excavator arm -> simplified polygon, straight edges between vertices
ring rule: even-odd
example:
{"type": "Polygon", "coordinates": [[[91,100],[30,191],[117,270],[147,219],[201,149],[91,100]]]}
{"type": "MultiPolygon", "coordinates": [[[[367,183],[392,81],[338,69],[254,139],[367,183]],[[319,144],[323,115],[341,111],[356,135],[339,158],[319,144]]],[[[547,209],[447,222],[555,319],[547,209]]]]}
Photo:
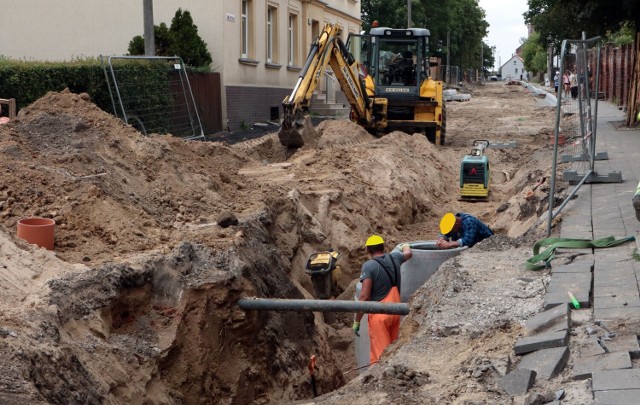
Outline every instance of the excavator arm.
{"type": "Polygon", "coordinates": [[[360,75],[360,69],[358,63],[347,49],[340,37],[340,28],[335,25],[327,24],[317,38],[315,38],[295,86],[289,96],[285,97],[283,104],[283,117],[279,134],[280,143],[289,147],[299,147],[319,137],[312,125],[308,112],[313,94],[318,85],[327,66],[331,67],[352,109],[352,119],[365,127],[373,127],[373,101],[367,92],[364,80],[360,75]]]}

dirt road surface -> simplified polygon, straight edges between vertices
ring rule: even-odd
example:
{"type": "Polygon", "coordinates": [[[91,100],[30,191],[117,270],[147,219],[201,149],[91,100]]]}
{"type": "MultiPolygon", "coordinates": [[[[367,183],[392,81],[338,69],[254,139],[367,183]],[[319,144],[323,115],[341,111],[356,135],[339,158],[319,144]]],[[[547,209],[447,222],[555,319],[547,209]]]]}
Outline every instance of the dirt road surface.
{"type": "Polygon", "coordinates": [[[530,229],[545,208],[552,111],[540,105],[523,88],[499,83],[475,88],[471,102],[448,104],[448,145],[437,148],[419,134],[392,133],[377,139],[349,121],[322,122],[318,144],[291,151],[279,145],[276,134],[229,146],[219,143],[186,142],[169,136],[145,137],[94,106],[86,95],[53,92],[21,111],[17,120],[0,128],[0,352],[0,403],[110,404],[279,403],[311,398],[307,367],[309,356],[316,353],[320,367],[317,375],[320,403],[363,403],[388,403],[402,397],[402,403],[509,403],[510,398],[495,385],[496,376],[509,365],[511,345],[520,332],[521,322],[540,308],[544,277],[522,271],[528,241],[536,231],[530,229]],[[353,296],[353,285],[364,259],[363,240],[371,233],[383,234],[389,246],[404,241],[434,238],[440,216],[449,210],[476,214],[501,235],[447,264],[412,300],[412,314],[405,319],[400,340],[387,351],[382,362],[361,376],[351,370],[355,367],[349,315],[326,318],[319,314],[244,313],[234,303],[241,296],[311,298],[313,289],[303,266],[310,252],[331,247],[343,253],[339,284],[345,298],[353,296]],[[476,139],[518,142],[518,148],[487,150],[492,166],[492,193],[489,203],[457,202],[460,160],[476,139]],[[52,217],[57,223],[55,253],[29,246],[13,237],[18,219],[30,216],[52,217]],[[527,199],[525,192],[542,183],[527,199]]]}

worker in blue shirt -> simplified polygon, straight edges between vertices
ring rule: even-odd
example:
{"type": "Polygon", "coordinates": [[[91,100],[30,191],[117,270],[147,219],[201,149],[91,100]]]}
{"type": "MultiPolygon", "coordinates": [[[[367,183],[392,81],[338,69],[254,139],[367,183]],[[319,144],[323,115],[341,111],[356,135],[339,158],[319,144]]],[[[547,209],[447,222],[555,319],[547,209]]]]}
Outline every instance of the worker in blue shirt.
{"type": "Polygon", "coordinates": [[[440,228],[441,234],[438,239],[436,245],[438,249],[450,249],[465,246],[471,248],[477,243],[493,235],[493,231],[485,224],[478,219],[470,215],[463,213],[454,214],[452,213],[446,213],[443,217],[440,223],[440,228]]]}

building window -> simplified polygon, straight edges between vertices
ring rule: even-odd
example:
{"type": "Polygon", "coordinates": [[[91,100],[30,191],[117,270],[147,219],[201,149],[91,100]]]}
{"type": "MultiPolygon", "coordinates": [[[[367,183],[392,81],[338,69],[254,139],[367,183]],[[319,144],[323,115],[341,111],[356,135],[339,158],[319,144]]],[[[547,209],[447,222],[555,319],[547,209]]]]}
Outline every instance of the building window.
{"type": "Polygon", "coordinates": [[[288,32],[288,65],[294,66],[297,58],[296,52],[297,24],[297,17],[294,13],[289,15],[288,32]]]}
{"type": "Polygon", "coordinates": [[[276,23],[277,19],[277,8],[269,6],[267,10],[267,27],[266,38],[267,42],[266,53],[266,58],[268,63],[273,63],[275,59],[277,37],[278,36],[274,34],[277,33],[277,27],[276,23]]]}
{"type": "Polygon", "coordinates": [[[249,0],[242,0],[241,28],[242,29],[241,38],[242,42],[241,47],[242,47],[241,56],[243,58],[248,58],[249,54],[249,21],[250,17],[249,12],[249,0]]]}
{"type": "Polygon", "coordinates": [[[518,72],[518,68],[515,68],[515,74],[519,73],[518,72]]]}

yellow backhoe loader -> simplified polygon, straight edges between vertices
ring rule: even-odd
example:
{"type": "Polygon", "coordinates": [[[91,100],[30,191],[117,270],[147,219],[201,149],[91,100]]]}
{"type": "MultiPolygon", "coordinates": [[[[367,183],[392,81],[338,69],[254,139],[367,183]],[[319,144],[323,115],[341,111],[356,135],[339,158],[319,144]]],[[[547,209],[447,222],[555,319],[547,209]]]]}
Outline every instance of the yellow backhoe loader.
{"type": "Polygon", "coordinates": [[[346,44],[342,41],[340,27],[328,23],[313,43],[292,93],[284,99],[282,125],[279,135],[280,143],[290,147],[299,147],[317,137],[309,116],[310,102],[327,66],[331,67],[351,107],[350,119],[377,136],[397,129],[410,133],[423,133],[430,141],[440,145],[444,144],[446,126],[445,107],[442,90],[442,82],[433,80],[430,76],[430,59],[428,55],[428,44],[429,30],[422,28],[398,29],[378,27],[372,28],[369,34],[350,34],[346,44]]]}

